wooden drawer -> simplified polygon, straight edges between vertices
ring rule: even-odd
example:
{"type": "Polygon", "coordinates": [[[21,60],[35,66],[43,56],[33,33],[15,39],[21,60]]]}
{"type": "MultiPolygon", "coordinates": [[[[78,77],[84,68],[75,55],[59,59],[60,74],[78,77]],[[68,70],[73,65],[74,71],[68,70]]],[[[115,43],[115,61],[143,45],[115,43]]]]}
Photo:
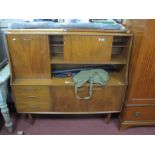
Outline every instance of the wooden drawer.
{"type": "Polygon", "coordinates": [[[16,105],[16,110],[19,112],[51,112],[52,111],[51,104],[50,102],[29,102],[25,103],[21,102],[17,102],[15,103],[16,105]]]}
{"type": "Polygon", "coordinates": [[[78,62],[82,61],[84,62],[89,61],[106,62],[111,60],[112,43],[113,37],[111,36],[90,36],[78,35],[74,35],[72,36],[64,36],[64,59],[67,61],[75,62],[78,61],[78,62]]]}
{"type": "Polygon", "coordinates": [[[51,111],[51,102],[50,91],[49,87],[45,86],[12,86],[13,93],[16,104],[17,111],[20,112],[47,112],[51,111]]]}
{"type": "Polygon", "coordinates": [[[13,93],[15,97],[16,101],[24,101],[33,102],[34,100],[39,102],[40,101],[49,101],[50,99],[50,91],[49,87],[45,86],[12,86],[13,93]]]}
{"type": "Polygon", "coordinates": [[[126,121],[155,121],[155,106],[149,106],[151,107],[147,106],[146,107],[144,106],[142,107],[125,107],[124,111],[123,112],[123,116],[122,118],[126,121]]]}
{"type": "MultiPolygon", "coordinates": [[[[121,110],[122,102],[123,100],[125,87],[123,86],[107,86],[99,88],[100,87],[93,88],[93,95],[91,99],[90,100],[86,100],[82,99],[80,100],[76,98],[74,90],[74,87],[70,86],[55,86],[51,88],[52,90],[52,98],[54,105],[54,111],[57,112],[100,112],[115,111],[119,112],[121,110]]],[[[84,97],[84,96],[88,95],[88,88],[87,86],[80,89],[79,89],[78,93],[80,97],[84,97]]]]}
{"type": "Polygon", "coordinates": [[[45,96],[49,96],[49,87],[47,86],[12,86],[13,91],[15,95],[23,97],[26,95],[26,96],[30,95],[45,96]]]}

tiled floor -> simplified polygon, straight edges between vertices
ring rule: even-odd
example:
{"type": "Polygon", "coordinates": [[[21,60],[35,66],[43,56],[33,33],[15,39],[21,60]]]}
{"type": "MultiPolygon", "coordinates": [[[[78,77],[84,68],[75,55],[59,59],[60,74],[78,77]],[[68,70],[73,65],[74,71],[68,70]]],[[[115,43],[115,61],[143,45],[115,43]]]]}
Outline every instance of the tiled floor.
{"type": "MultiPolygon", "coordinates": [[[[149,134],[147,135],[155,134],[155,127],[133,127],[128,129],[124,131],[119,131],[118,126],[118,121],[116,117],[117,116],[114,116],[109,124],[106,124],[104,115],[53,115],[35,115],[35,121],[33,125],[30,124],[28,119],[27,119],[22,115],[20,115],[17,119],[13,113],[11,116],[15,124],[15,129],[13,133],[11,134],[15,135],[18,131],[23,131],[25,135],[144,135],[149,134]]],[[[0,132],[1,135],[5,135],[9,134],[4,127],[3,128],[0,132]]]]}

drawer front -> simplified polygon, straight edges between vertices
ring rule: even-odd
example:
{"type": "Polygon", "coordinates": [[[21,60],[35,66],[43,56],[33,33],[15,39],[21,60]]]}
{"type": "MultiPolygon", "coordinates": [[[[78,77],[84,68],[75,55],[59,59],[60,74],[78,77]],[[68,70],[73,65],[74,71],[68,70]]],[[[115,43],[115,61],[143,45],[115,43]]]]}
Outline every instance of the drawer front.
{"type": "MultiPolygon", "coordinates": [[[[118,111],[118,113],[121,109],[124,93],[125,88],[122,86],[112,86],[106,87],[106,86],[101,88],[99,87],[93,88],[93,95],[91,99],[87,100],[82,99],[80,100],[76,98],[74,90],[74,87],[67,87],[59,86],[55,87],[57,86],[53,87],[52,88],[52,98],[54,105],[54,111],[57,112],[101,112],[114,111],[118,111]]],[[[88,86],[81,88],[78,91],[78,95],[81,97],[87,96],[88,94],[88,86]]]]}
{"type": "Polygon", "coordinates": [[[31,99],[31,97],[26,97],[22,99],[17,97],[16,95],[15,98],[16,102],[21,103],[30,103],[31,104],[36,103],[49,102],[50,102],[50,99],[48,98],[42,99],[44,98],[37,97],[33,97],[33,95],[31,99]]]}
{"type": "Polygon", "coordinates": [[[64,39],[64,59],[68,61],[74,62],[79,61],[77,62],[84,61],[82,62],[90,61],[106,62],[111,60],[112,43],[113,37],[111,36],[85,36],[75,35],[73,36],[65,36],[64,39]]]}
{"type": "Polygon", "coordinates": [[[12,86],[12,89],[14,97],[16,103],[16,107],[18,112],[46,112],[51,111],[51,101],[50,92],[50,88],[46,86],[12,86]]]}
{"type": "Polygon", "coordinates": [[[148,106],[144,107],[125,107],[125,108],[123,112],[123,117],[122,117],[124,121],[155,121],[155,105],[154,107],[152,106],[148,107],[148,106]]]}
{"type": "Polygon", "coordinates": [[[19,102],[14,103],[16,104],[16,110],[19,112],[52,112],[51,103],[49,102],[39,102],[41,103],[35,102],[31,103],[27,102],[28,103],[19,102]]]}
{"type": "Polygon", "coordinates": [[[30,101],[30,102],[34,100],[39,102],[40,101],[49,101],[50,99],[50,91],[49,87],[45,86],[12,86],[13,93],[16,99],[16,100],[20,102],[21,100],[24,101],[30,101]]]}
{"type": "Polygon", "coordinates": [[[46,96],[45,97],[49,96],[49,87],[45,86],[12,86],[13,91],[16,96],[20,96],[22,97],[27,96],[31,95],[29,96],[33,95],[36,95],[42,97],[46,96]]]}
{"type": "Polygon", "coordinates": [[[151,104],[155,104],[155,99],[150,99],[152,98],[148,99],[150,98],[145,99],[141,98],[128,98],[127,100],[127,104],[133,104],[131,105],[136,104],[148,104],[146,105],[151,104]]]}

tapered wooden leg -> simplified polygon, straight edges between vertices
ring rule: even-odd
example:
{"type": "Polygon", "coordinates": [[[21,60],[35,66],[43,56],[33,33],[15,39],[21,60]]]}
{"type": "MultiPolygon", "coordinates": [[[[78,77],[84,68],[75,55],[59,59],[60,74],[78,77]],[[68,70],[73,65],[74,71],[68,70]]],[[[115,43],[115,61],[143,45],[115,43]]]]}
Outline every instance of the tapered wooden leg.
{"type": "Polygon", "coordinates": [[[113,114],[109,113],[107,116],[106,123],[109,124],[111,119],[111,115],[113,114]]]}
{"type": "Polygon", "coordinates": [[[34,123],[34,118],[33,120],[32,114],[28,114],[28,118],[31,125],[32,124],[34,123]]]}

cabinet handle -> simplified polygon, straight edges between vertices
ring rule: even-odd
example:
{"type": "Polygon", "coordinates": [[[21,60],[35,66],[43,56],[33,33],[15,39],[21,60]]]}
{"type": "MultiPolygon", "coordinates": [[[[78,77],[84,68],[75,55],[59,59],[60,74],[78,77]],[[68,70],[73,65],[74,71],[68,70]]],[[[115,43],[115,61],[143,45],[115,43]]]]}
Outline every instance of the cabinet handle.
{"type": "Polygon", "coordinates": [[[30,105],[29,107],[35,109],[39,107],[35,105],[30,105]]]}
{"type": "Polygon", "coordinates": [[[37,98],[37,96],[29,96],[26,98],[37,98]]]}
{"type": "Polygon", "coordinates": [[[101,38],[100,36],[99,41],[100,42],[104,42],[105,40],[105,38],[101,38]]]}
{"type": "Polygon", "coordinates": [[[35,91],[39,89],[31,88],[25,88],[25,90],[30,91],[35,91]]]}
{"type": "Polygon", "coordinates": [[[134,117],[139,117],[140,116],[140,112],[136,112],[134,113],[133,114],[134,117]]]}
{"type": "Polygon", "coordinates": [[[31,41],[33,39],[31,38],[23,38],[24,41],[31,41]]]}
{"type": "Polygon", "coordinates": [[[12,41],[16,41],[16,38],[13,38],[12,41]]]}

